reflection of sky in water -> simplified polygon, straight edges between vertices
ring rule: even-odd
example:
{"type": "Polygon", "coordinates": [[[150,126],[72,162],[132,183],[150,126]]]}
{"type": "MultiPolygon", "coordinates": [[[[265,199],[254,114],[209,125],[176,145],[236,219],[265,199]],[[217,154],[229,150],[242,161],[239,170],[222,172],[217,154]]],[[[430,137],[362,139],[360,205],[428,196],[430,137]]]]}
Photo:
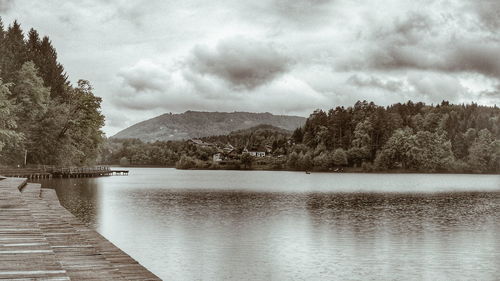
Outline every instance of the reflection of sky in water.
{"type": "Polygon", "coordinates": [[[310,174],[287,172],[183,171],[171,169],[132,169],[131,176],[52,181],[62,199],[69,198],[65,204],[76,204],[85,214],[77,214],[82,218],[94,217],[98,231],[164,279],[174,280],[269,279],[281,280],[286,279],[310,280],[343,279],[467,280],[471,279],[492,280],[500,275],[500,238],[496,238],[500,230],[500,176],[391,174],[387,175],[365,174],[310,174]],[[77,184],[68,189],[68,182],[77,184]],[[351,193],[351,189],[365,193],[351,193]],[[432,193],[433,189],[446,192],[432,193]]]}

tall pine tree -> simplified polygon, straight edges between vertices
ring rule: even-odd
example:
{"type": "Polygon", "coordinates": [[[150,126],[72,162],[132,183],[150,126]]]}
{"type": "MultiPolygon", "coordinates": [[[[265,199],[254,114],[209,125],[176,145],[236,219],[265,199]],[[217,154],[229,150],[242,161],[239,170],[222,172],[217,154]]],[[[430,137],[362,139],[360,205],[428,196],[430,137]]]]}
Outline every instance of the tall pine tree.
{"type": "Polygon", "coordinates": [[[3,55],[4,59],[1,73],[3,73],[2,76],[5,82],[12,82],[14,81],[18,71],[20,70],[22,65],[27,61],[27,53],[23,32],[20,25],[16,20],[12,25],[10,25],[6,33],[3,45],[3,55]]]}

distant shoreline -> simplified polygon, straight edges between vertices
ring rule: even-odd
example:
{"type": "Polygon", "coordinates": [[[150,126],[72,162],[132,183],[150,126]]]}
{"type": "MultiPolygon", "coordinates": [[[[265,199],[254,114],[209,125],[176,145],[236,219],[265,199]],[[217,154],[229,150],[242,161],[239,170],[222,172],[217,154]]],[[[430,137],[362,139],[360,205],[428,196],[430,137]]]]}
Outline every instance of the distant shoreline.
{"type": "MultiPolygon", "coordinates": [[[[338,173],[336,174],[348,173],[352,174],[355,173],[386,174],[460,174],[483,175],[500,175],[500,173],[493,173],[457,172],[441,171],[437,172],[419,171],[403,169],[381,170],[377,170],[367,171],[362,169],[362,168],[344,167],[342,172],[338,172],[326,170],[318,170],[312,169],[307,171],[313,173],[338,173]]],[[[128,168],[174,168],[180,170],[217,170],[240,171],[282,171],[297,172],[301,172],[305,173],[306,170],[282,169],[273,169],[260,167],[244,168],[237,169],[213,168],[199,168],[179,169],[174,166],[152,165],[119,165],[109,164],[109,166],[128,168]]]]}

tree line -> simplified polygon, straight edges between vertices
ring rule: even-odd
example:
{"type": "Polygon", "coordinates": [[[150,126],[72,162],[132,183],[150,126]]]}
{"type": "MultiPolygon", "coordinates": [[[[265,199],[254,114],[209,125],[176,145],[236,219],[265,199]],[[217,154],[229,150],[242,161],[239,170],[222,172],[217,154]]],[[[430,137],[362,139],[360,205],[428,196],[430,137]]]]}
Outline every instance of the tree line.
{"type": "MultiPolygon", "coordinates": [[[[340,106],[327,111],[317,110],[312,113],[302,127],[296,129],[292,134],[277,130],[271,126],[262,126],[221,136],[207,137],[201,140],[222,146],[230,143],[240,155],[241,167],[251,166],[249,159],[241,157],[243,148],[266,147],[270,148],[270,158],[278,159],[272,166],[278,169],[303,170],[337,170],[341,168],[353,169],[357,171],[382,171],[396,169],[404,171],[431,172],[457,172],[496,173],[500,172],[500,109],[496,106],[482,106],[474,103],[470,104],[454,105],[446,101],[436,105],[429,105],[419,102],[399,103],[384,107],[365,101],[357,101],[354,106],[344,107],[340,106]]],[[[146,143],[136,140],[113,140],[108,144],[107,155],[102,159],[107,159],[108,163],[117,163],[121,161],[133,165],[150,165],[188,167],[210,167],[211,155],[219,150],[213,147],[203,147],[184,141],[177,141],[146,143]]]]}
{"type": "Polygon", "coordinates": [[[436,106],[410,102],[394,104],[386,107],[376,105],[372,102],[358,101],[353,107],[337,107],[326,112],[319,109],[311,114],[304,126],[294,131],[292,138],[296,144],[294,150],[289,157],[289,165],[294,168],[303,169],[325,169],[337,166],[361,167],[365,170],[377,170],[398,169],[431,172],[500,172],[500,109],[495,106],[481,106],[474,103],[470,104],[454,105],[446,101],[436,106]]]}
{"type": "Polygon", "coordinates": [[[94,96],[90,83],[85,80],[79,80],[76,86],[72,86],[63,67],[58,61],[57,53],[49,37],[45,36],[41,38],[38,32],[33,28],[25,35],[20,25],[16,20],[6,28],[0,17],[0,165],[23,165],[26,158],[26,164],[66,165],[87,165],[95,162],[99,154],[101,145],[104,140],[104,135],[100,128],[104,125],[104,117],[100,111],[101,98],[94,96]]]}

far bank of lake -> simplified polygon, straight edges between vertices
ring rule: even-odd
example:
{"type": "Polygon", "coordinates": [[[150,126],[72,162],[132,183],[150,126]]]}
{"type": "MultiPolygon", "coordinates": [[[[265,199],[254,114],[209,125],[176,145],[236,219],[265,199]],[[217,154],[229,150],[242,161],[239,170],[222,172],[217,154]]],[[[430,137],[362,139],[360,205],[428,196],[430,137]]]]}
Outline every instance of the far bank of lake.
{"type": "Polygon", "coordinates": [[[378,170],[376,169],[366,170],[361,167],[337,167],[329,169],[320,169],[314,168],[307,170],[293,169],[281,168],[283,169],[270,168],[267,166],[257,166],[255,165],[249,168],[230,168],[220,167],[214,168],[214,167],[182,169],[176,168],[175,165],[170,166],[150,165],[110,165],[119,168],[169,168],[183,170],[204,170],[227,171],[252,171],[285,172],[303,172],[326,173],[349,173],[372,174],[381,174],[379,175],[388,174],[453,174],[476,175],[500,175],[500,173],[496,173],[463,171],[449,172],[451,171],[439,171],[431,172],[403,169],[394,169],[378,170]]]}
{"type": "Polygon", "coordinates": [[[54,187],[63,205],[149,269],[166,280],[242,280],[283,280],[298,279],[315,280],[388,278],[411,280],[433,279],[444,280],[494,280],[500,273],[497,262],[500,258],[500,175],[432,174],[316,173],[273,171],[180,170],[163,168],[129,168],[131,175],[96,178],[58,179],[43,182],[44,187],[54,187]]]}

